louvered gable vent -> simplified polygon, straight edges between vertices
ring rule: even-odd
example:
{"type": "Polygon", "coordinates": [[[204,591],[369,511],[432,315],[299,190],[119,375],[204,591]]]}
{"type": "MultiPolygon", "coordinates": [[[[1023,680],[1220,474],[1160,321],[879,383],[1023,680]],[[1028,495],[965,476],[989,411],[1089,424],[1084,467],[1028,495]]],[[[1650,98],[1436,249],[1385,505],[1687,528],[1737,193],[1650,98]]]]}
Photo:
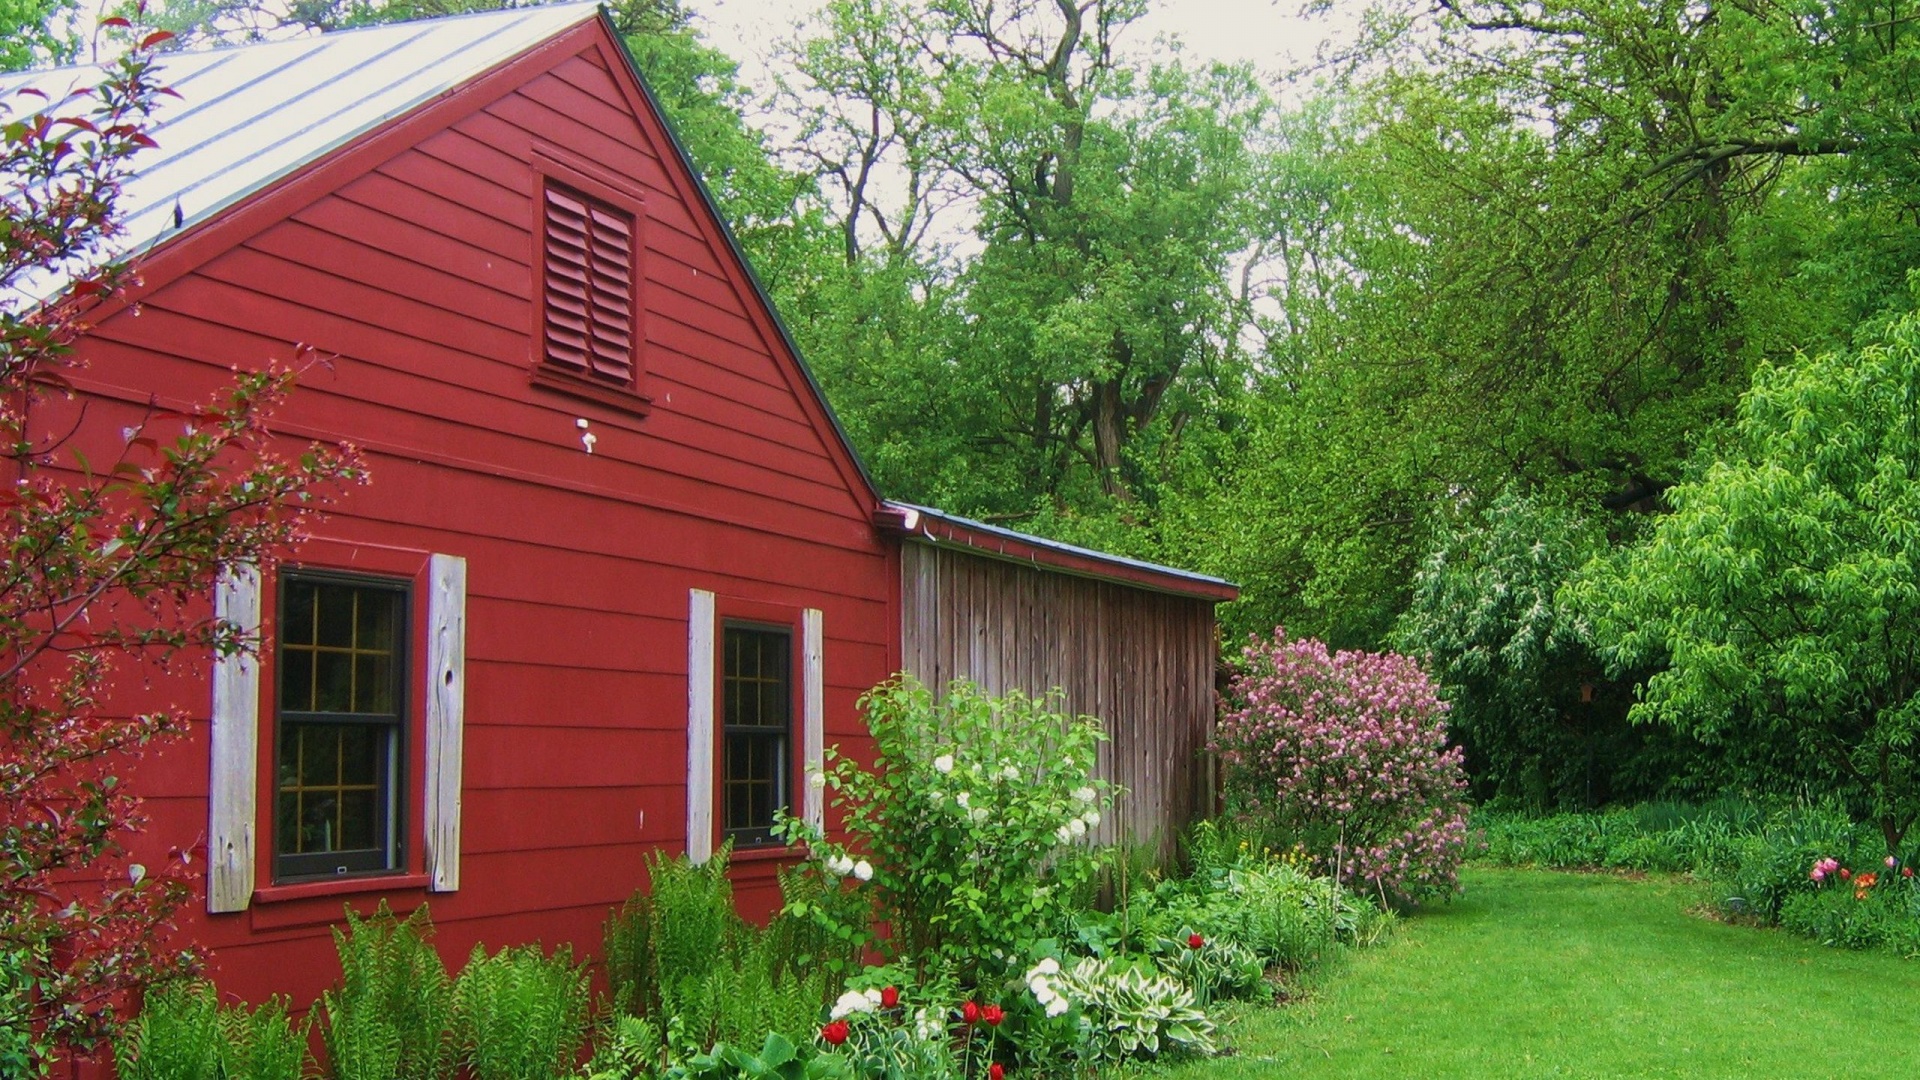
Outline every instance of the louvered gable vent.
{"type": "Polygon", "coordinates": [[[634,382],[634,216],[626,211],[555,182],[546,184],[545,238],[545,355],[549,364],[616,385],[627,386],[634,382]]]}

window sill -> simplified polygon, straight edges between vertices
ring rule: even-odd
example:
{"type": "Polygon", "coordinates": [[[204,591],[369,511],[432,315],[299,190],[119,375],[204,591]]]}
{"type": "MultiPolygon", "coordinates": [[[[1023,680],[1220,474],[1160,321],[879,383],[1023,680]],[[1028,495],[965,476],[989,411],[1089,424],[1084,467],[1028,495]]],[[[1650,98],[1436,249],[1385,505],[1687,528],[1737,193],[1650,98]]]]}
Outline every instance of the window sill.
{"type": "Polygon", "coordinates": [[[737,848],[731,853],[730,863],[755,863],[784,860],[799,861],[805,857],[805,852],[781,843],[772,843],[743,848],[737,848]]]}
{"type": "Polygon", "coordinates": [[[427,874],[382,874],[347,876],[257,888],[251,898],[255,904],[272,904],[319,897],[326,897],[373,892],[385,892],[424,889],[431,883],[427,874]]]}
{"type": "Polygon", "coordinates": [[[612,407],[642,417],[651,411],[653,399],[630,388],[618,387],[555,369],[538,361],[530,373],[530,383],[537,389],[551,392],[612,407]]]}

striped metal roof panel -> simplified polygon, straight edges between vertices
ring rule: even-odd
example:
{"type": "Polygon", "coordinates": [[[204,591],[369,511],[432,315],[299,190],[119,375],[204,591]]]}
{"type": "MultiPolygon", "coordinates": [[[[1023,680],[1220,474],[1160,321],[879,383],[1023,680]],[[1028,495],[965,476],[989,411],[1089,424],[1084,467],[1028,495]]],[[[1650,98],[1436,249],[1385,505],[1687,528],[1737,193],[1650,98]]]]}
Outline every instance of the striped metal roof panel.
{"type": "MultiPolygon", "coordinates": [[[[571,3],[405,23],[224,49],[166,54],[158,62],[159,78],[181,96],[163,98],[149,133],[159,146],[140,153],[120,204],[127,233],[116,240],[117,253],[139,252],[205,219],[366,133],[458,87],[557,34],[597,15],[597,3],[571,3]]],[[[98,83],[105,75],[102,66],[78,66],[0,76],[0,116],[45,106],[37,98],[18,98],[19,91],[32,87],[56,101],[98,83]]],[[[65,287],[65,276],[50,274],[20,286],[27,299],[46,299],[65,287]]]]}

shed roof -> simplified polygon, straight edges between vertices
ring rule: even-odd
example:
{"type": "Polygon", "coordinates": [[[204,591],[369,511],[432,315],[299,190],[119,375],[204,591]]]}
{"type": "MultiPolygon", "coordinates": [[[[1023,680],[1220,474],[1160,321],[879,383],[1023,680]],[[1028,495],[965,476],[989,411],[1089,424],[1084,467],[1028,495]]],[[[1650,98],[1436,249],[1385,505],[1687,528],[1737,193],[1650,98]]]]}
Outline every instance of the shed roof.
{"type": "MultiPolygon", "coordinates": [[[[116,242],[120,254],[142,251],[209,218],[307,164],[480,75],[567,28],[597,16],[596,3],[571,3],[389,25],[231,48],[166,54],[157,61],[157,76],[181,96],[162,98],[147,132],[159,145],[140,154],[119,203],[126,231],[116,242]]],[[[9,113],[21,90],[37,90],[56,102],[101,83],[107,72],[102,65],[81,65],[0,76],[0,114],[9,113]]],[[[30,300],[45,300],[64,289],[66,276],[51,274],[20,284],[30,300]]]]}
{"type": "Polygon", "coordinates": [[[986,557],[1019,562],[1066,573],[1112,581],[1120,584],[1220,602],[1236,600],[1240,589],[1225,579],[1103,552],[1012,530],[915,504],[890,501],[885,506],[894,513],[896,527],[909,538],[934,545],[963,548],[986,557]]]}

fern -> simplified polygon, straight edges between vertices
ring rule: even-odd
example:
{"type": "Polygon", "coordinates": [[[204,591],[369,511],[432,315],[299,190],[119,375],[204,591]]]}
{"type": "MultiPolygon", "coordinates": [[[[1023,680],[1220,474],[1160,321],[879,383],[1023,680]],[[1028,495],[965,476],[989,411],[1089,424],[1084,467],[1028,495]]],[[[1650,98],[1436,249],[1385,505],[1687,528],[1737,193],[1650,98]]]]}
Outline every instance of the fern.
{"type": "Polygon", "coordinates": [[[451,1036],[451,980],[430,941],[432,925],[424,904],[405,920],[397,919],[383,900],[373,917],[363,919],[349,909],[346,930],[333,933],[343,972],[339,988],[323,997],[328,1021],[324,1036],[334,1080],[451,1080],[457,1062],[451,1036]]]}
{"type": "Polygon", "coordinates": [[[221,1037],[217,996],[212,986],[203,982],[181,982],[150,989],[140,1015],[126,1029],[115,1045],[116,1071],[121,1080],[219,1080],[221,1037]]]}
{"type": "Polygon", "coordinates": [[[588,981],[583,971],[573,964],[570,950],[564,946],[548,960],[535,945],[506,949],[490,957],[477,945],[453,989],[453,1008],[459,1044],[475,1080],[563,1080],[571,1075],[587,1032],[588,981]]]}
{"type": "Polygon", "coordinates": [[[116,1071],[121,1080],[300,1080],[305,1066],[308,1024],[291,1022],[286,1001],[276,997],[253,1011],[242,1005],[221,1009],[214,986],[203,981],[172,983],[149,991],[142,1013],[127,1028],[115,1046],[116,1071]]]}
{"type": "Polygon", "coordinates": [[[221,1062],[225,1080],[300,1080],[308,1055],[310,1020],[294,1023],[289,1015],[287,999],[275,997],[251,1012],[241,1007],[222,1010],[219,1020],[224,1037],[221,1049],[221,1062]]]}

